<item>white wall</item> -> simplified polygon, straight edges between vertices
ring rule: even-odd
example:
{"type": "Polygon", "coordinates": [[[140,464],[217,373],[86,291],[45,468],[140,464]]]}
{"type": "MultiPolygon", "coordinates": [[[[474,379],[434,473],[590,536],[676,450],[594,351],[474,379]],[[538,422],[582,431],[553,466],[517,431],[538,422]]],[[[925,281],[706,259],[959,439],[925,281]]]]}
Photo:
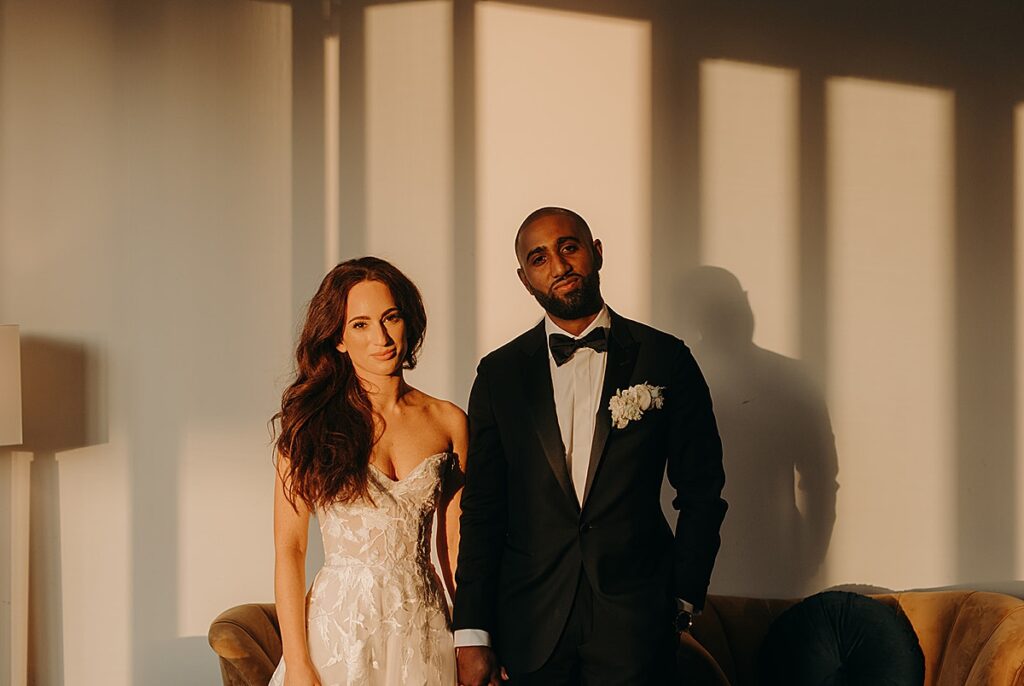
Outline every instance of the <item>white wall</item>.
{"type": "MultiPolygon", "coordinates": [[[[444,0],[339,9],[347,22],[319,53],[305,32],[295,46],[290,4],[247,0],[150,2],[1,0],[0,5],[0,322],[22,325],[26,395],[26,450],[32,452],[32,668],[35,684],[215,683],[220,676],[204,635],[212,617],[232,604],[271,600],[270,461],[267,428],[290,370],[295,324],[312,289],[332,259],[368,250],[391,258],[421,285],[432,321],[416,384],[463,404],[477,357],[538,319],[540,311],[515,280],[511,238],[525,213],[549,202],[579,209],[605,244],[604,292],[614,308],[686,336],[708,372],[725,442],[732,516],[715,590],[768,594],[789,592],[781,575],[799,575],[799,593],[846,581],[899,588],[1021,575],[1022,546],[1005,538],[985,507],[987,485],[1012,484],[993,497],[1020,512],[1021,448],[978,456],[962,436],[979,430],[962,417],[1000,416],[1003,395],[985,392],[1002,377],[1016,377],[1016,416],[997,436],[1019,436],[1021,374],[1000,373],[1009,360],[965,355],[960,327],[975,306],[1019,312],[1022,282],[964,270],[963,249],[974,236],[985,258],[1020,260],[977,203],[987,184],[958,177],[964,146],[998,108],[977,104],[963,124],[963,94],[938,71],[896,79],[902,53],[875,44],[866,77],[849,78],[822,65],[828,50],[795,40],[775,56],[767,32],[740,40],[742,20],[713,12],[641,14],[634,3],[605,3],[617,16],[480,2],[468,23],[464,7],[444,0]],[[752,318],[755,332],[732,347],[703,346],[687,308],[703,297],[726,330],[752,318]],[[696,199],[699,222],[652,226],[677,197],[696,199]],[[696,80],[666,95],[667,71],[678,68],[696,80]],[[688,139],[659,124],[675,117],[700,129],[688,139]],[[336,137],[306,126],[310,113],[340,127],[336,137]],[[771,571],[759,564],[771,555],[800,561],[771,571]],[[683,273],[697,263],[716,264],[729,272],[683,273]],[[973,543],[964,522],[990,532],[973,543]]],[[[994,201],[1024,203],[1018,182],[994,201]]],[[[1024,157],[1017,107],[1016,164],[1024,157]]],[[[999,327],[993,336],[1018,353],[999,327]]],[[[989,152],[1012,144],[995,136],[989,152]]]]}
{"type": "Polygon", "coordinates": [[[845,578],[892,587],[932,586],[957,582],[955,516],[948,504],[955,501],[954,382],[951,332],[953,315],[953,212],[952,97],[947,91],[839,78],[828,85],[830,145],[829,188],[832,247],[830,264],[830,402],[842,475],[840,482],[859,485],[864,494],[840,492],[832,564],[845,578]],[[868,557],[859,552],[870,548],[877,554],[868,557]]]}
{"type": "Polygon", "coordinates": [[[0,142],[0,320],[21,323],[26,347],[26,392],[42,397],[26,413],[26,448],[38,450],[33,466],[32,673],[36,684],[216,683],[220,676],[204,634],[213,616],[233,604],[271,597],[270,458],[266,426],[289,368],[292,331],[290,255],[290,8],[268,3],[117,3],[99,2],[5,2],[0,27],[0,142]],[[51,364],[65,364],[75,384],[43,376],[51,364]],[[69,390],[85,399],[67,406],[58,397],[69,390]]]}

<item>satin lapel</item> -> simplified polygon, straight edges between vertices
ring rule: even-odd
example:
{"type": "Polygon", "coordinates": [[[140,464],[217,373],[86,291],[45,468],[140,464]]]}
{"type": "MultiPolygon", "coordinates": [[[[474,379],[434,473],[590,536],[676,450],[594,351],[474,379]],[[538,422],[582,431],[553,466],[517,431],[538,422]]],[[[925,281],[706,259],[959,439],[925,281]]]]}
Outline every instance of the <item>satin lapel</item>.
{"type": "Polygon", "coordinates": [[[579,503],[569,475],[565,451],[557,419],[547,348],[544,338],[543,324],[539,332],[540,341],[531,351],[524,351],[524,376],[526,397],[531,417],[548,461],[558,483],[578,511],[579,503]]]}
{"type": "Polygon", "coordinates": [[[612,324],[608,355],[602,392],[595,422],[595,428],[583,501],[585,505],[604,456],[606,444],[611,430],[611,415],[609,407],[610,399],[615,392],[627,387],[637,358],[638,346],[629,334],[625,322],[612,311],[612,324]]]}

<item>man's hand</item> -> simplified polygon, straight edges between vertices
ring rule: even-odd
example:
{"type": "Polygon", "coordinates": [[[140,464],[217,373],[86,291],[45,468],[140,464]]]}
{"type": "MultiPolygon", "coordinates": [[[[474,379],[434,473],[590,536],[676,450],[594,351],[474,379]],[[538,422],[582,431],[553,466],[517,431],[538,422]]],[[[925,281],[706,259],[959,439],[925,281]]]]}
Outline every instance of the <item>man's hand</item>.
{"type": "Polygon", "coordinates": [[[458,682],[460,686],[501,686],[501,682],[508,679],[507,673],[498,664],[497,657],[492,648],[485,646],[468,646],[457,648],[457,658],[458,682]]]}

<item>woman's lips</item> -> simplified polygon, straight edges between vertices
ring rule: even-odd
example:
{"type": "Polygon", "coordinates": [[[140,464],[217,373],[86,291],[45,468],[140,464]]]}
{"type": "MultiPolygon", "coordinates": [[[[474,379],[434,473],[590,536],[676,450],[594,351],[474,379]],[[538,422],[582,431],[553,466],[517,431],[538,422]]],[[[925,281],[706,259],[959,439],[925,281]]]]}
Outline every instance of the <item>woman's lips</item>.
{"type": "Polygon", "coordinates": [[[384,361],[392,359],[396,354],[396,350],[393,348],[384,352],[371,354],[371,356],[384,361]]]}

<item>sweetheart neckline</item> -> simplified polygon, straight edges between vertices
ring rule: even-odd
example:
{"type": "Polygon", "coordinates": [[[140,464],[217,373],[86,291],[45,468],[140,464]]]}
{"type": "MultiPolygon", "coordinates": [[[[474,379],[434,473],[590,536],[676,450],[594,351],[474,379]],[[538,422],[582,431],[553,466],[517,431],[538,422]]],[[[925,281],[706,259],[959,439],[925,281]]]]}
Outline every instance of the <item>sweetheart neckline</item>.
{"type": "Polygon", "coordinates": [[[425,463],[439,456],[445,456],[450,454],[450,451],[441,451],[423,458],[405,477],[398,479],[394,479],[387,474],[381,469],[375,465],[372,461],[367,464],[388,482],[393,485],[403,483],[413,476],[425,463]]]}

